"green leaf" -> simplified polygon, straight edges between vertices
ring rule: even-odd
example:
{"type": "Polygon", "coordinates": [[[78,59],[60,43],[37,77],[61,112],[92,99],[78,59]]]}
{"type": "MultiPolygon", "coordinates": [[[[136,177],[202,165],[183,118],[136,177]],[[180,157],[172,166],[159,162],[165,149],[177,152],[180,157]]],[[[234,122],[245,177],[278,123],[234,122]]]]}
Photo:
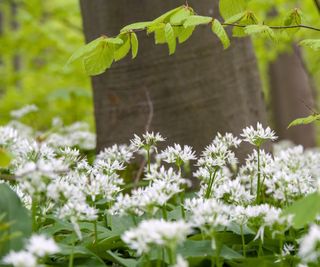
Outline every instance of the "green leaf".
{"type": "Polygon", "coordinates": [[[131,33],[130,34],[131,49],[132,53],[132,59],[136,58],[138,51],[138,47],[139,45],[137,35],[133,32],[131,33]]]}
{"type": "Polygon", "coordinates": [[[178,36],[179,43],[183,43],[184,42],[190,38],[195,28],[195,26],[188,26],[190,27],[182,28],[182,29],[178,36]]]}
{"type": "Polygon", "coordinates": [[[310,194],[299,200],[295,202],[290,206],[283,211],[283,215],[290,215],[288,214],[294,215],[293,220],[293,226],[298,229],[303,227],[308,224],[314,221],[319,214],[320,216],[320,194],[317,192],[310,194]]]}
{"type": "Polygon", "coordinates": [[[212,20],[212,18],[207,16],[202,16],[195,15],[188,17],[185,21],[183,25],[186,28],[191,26],[195,26],[203,24],[207,24],[211,22],[212,20]]]}
{"type": "Polygon", "coordinates": [[[125,267],[136,267],[138,262],[138,261],[134,259],[130,259],[122,258],[111,251],[110,250],[105,252],[111,257],[112,261],[117,263],[120,264],[125,267]]]}
{"type": "Polygon", "coordinates": [[[142,30],[146,28],[150,25],[151,21],[146,21],[144,22],[139,22],[128,25],[121,29],[120,32],[125,32],[137,30],[142,30]]]}
{"type": "MultiPolygon", "coordinates": [[[[244,16],[237,22],[240,23],[242,25],[251,25],[258,24],[258,20],[254,13],[250,11],[243,12],[244,16]]],[[[243,37],[247,35],[245,32],[245,29],[240,27],[234,27],[233,30],[233,36],[238,37],[243,37]]]]}
{"type": "Polygon", "coordinates": [[[246,14],[246,12],[242,12],[240,13],[239,13],[231,17],[226,20],[225,19],[225,23],[229,24],[233,24],[243,19],[246,14]]]}
{"type": "Polygon", "coordinates": [[[302,21],[299,9],[295,9],[291,11],[286,17],[284,21],[284,25],[287,26],[296,25],[300,25],[301,23],[301,19],[302,21]]]}
{"type": "Polygon", "coordinates": [[[173,25],[181,25],[184,21],[185,20],[192,14],[192,12],[189,8],[185,7],[183,8],[174,14],[170,17],[170,23],[173,25]]]}
{"type": "Polygon", "coordinates": [[[4,214],[5,216],[3,220],[9,224],[8,234],[12,235],[13,233],[14,238],[10,239],[3,244],[0,245],[0,258],[6,254],[11,250],[20,250],[24,245],[25,239],[31,235],[31,219],[29,215],[28,211],[22,204],[19,198],[13,190],[6,184],[2,183],[0,186],[0,214],[4,214]]]}
{"type": "Polygon", "coordinates": [[[104,40],[108,43],[115,44],[115,45],[119,45],[123,44],[123,40],[121,38],[117,37],[113,38],[107,38],[104,40]]]}
{"type": "Polygon", "coordinates": [[[320,49],[320,39],[307,39],[300,42],[301,47],[302,46],[309,47],[316,51],[319,51],[320,49]]]}
{"type": "Polygon", "coordinates": [[[66,64],[66,65],[70,64],[75,61],[83,57],[88,55],[88,54],[92,53],[104,42],[105,38],[105,37],[102,36],[85,45],[81,47],[73,53],[73,54],[69,59],[66,64]]]}
{"type": "Polygon", "coordinates": [[[291,126],[304,125],[309,124],[317,120],[320,120],[320,114],[313,114],[309,116],[308,117],[300,118],[299,118],[293,121],[289,124],[288,128],[293,127],[291,126]]]}
{"type": "Polygon", "coordinates": [[[167,42],[166,40],[165,31],[165,26],[166,25],[162,24],[162,27],[157,28],[154,32],[155,39],[155,43],[158,44],[163,44],[167,42]]]}
{"type": "Polygon", "coordinates": [[[236,15],[237,14],[244,12],[246,8],[246,1],[244,0],[220,0],[219,3],[219,8],[221,16],[226,20],[236,15]]]}
{"type": "Polygon", "coordinates": [[[171,17],[172,16],[176,13],[182,9],[186,8],[184,6],[180,6],[176,8],[165,13],[151,22],[151,24],[163,23],[167,24],[166,23],[170,21],[171,17]]]}
{"type": "Polygon", "coordinates": [[[88,75],[95,76],[93,75],[98,75],[102,73],[111,66],[112,63],[114,58],[114,44],[105,42],[104,42],[95,50],[96,51],[83,59],[84,67],[88,75]]]}
{"type": "Polygon", "coordinates": [[[123,42],[123,44],[115,47],[115,51],[114,56],[115,61],[118,61],[125,57],[129,52],[131,47],[130,41],[129,34],[124,34],[119,37],[120,38],[121,38],[123,42]]]}
{"type": "Polygon", "coordinates": [[[7,168],[9,166],[12,159],[11,155],[5,150],[1,148],[0,149],[0,168],[7,168]]]}
{"type": "Polygon", "coordinates": [[[175,52],[176,48],[176,38],[174,34],[174,31],[170,23],[167,23],[165,27],[165,34],[166,40],[168,44],[169,50],[169,55],[173,54],[175,52]]]}
{"type": "Polygon", "coordinates": [[[246,34],[250,35],[254,35],[261,34],[265,35],[271,39],[274,40],[276,40],[276,37],[274,32],[271,28],[266,25],[247,25],[244,30],[246,34]]]}
{"type": "Polygon", "coordinates": [[[230,46],[230,41],[228,36],[225,30],[221,24],[218,20],[214,19],[214,21],[212,23],[212,32],[215,33],[222,43],[225,50],[226,49],[230,46]]]}

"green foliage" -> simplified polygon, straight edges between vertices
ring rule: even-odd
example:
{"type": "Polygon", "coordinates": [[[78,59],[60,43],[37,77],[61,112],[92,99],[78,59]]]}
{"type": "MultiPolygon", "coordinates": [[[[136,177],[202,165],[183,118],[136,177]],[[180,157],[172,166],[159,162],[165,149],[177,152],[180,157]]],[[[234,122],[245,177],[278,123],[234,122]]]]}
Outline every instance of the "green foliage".
{"type": "Polygon", "coordinates": [[[172,27],[170,23],[167,23],[165,27],[165,37],[166,41],[168,44],[169,49],[169,53],[170,55],[174,53],[176,49],[176,39],[173,28],[172,27]]]}
{"type": "Polygon", "coordinates": [[[246,7],[246,0],[220,0],[219,3],[219,8],[221,16],[226,20],[232,17],[245,11],[246,7]]]}
{"type": "Polygon", "coordinates": [[[4,149],[0,148],[0,168],[4,168],[8,167],[10,163],[12,158],[10,154],[6,151],[4,149]]]}
{"type": "Polygon", "coordinates": [[[301,118],[299,118],[291,122],[288,127],[289,128],[294,126],[303,125],[309,124],[314,122],[320,119],[320,114],[313,114],[307,117],[301,118]]]}
{"type": "Polygon", "coordinates": [[[283,211],[284,216],[285,215],[292,214],[293,216],[293,226],[298,229],[301,228],[315,220],[315,219],[320,213],[320,194],[317,192],[314,193],[309,195],[297,201],[283,211]]]}
{"type": "Polygon", "coordinates": [[[133,60],[137,55],[138,51],[138,39],[136,34],[134,33],[130,33],[130,37],[132,50],[132,56],[133,60]]]}
{"type": "Polygon", "coordinates": [[[256,24],[254,25],[249,25],[245,27],[245,33],[249,35],[253,35],[262,34],[268,37],[272,40],[275,40],[276,38],[274,31],[268,26],[266,25],[260,25],[256,24]]]}
{"type": "Polygon", "coordinates": [[[300,45],[303,46],[312,48],[313,50],[318,51],[320,50],[320,39],[306,39],[308,40],[304,40],[300,42],[300,45]]]}
{"type": "Polygon", "coordinates": [[[219,21],[215,19],[212,23],[212,29],[213,33],[215,33],[218,37],[222,43],[225,50],[226,49],[230,46],[230,41],[228,36],[225,30],[219,21]]]}
{"type": "Polygon", "coordinates": [[[16,194],[10,189],[8,185],[2,183],[0,186],[0,203],[1,225],[6,224],[6,229],[2,230],[2,235],[0,235],[0,238],[6,237],[4,241],[7,241],[3,244],[1,244],[1,239],[0,240],[0,258],[11,250],[18,250],[22,248],[24,244],[24,239],[31,234],[31,220],[27,210],[22,204],[20,200],[16,194]]]}
{"type": "Polygon", "coordinates": [[[211,22],[212,20],[212,18],[211,17],[203,16],[194,15],[187,18],[183,25],[185,28],[189,27],[196,26],[204,24],[207,24],[211,22]]]}

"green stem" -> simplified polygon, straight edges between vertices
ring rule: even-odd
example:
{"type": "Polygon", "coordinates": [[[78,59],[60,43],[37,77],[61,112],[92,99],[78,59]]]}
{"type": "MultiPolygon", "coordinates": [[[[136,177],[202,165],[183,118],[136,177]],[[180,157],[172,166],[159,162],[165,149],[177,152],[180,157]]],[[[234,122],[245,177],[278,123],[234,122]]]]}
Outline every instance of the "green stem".
{"type": "Polygon", "coordinates": [[[184,192],[183,190],[180,194],[180,203],[181,215],[184,220],[186,219],[186,217],[184,207],[183,205],[184,201],[184,196],[185,198],[184,193],[184,192]]]}
{"type": "Polygon", "coordinates": [[[258,156],[257,162],[258,166],[258,175],[257,173],[258,177],[257,186],[256,199],[256,203],[259,204],[260,204],[260,197],[261,183],[260,168],[260,146],[258,146],[257,156],[258,156]]]}
{"type": "Polygon", "coordinates": [[[216,168],[213,174],[213,176],[211,172],[210,171],[210,176],[207,190],[205,196],[206,199],[210,198],[212,188],[214,181],[218,168],[216,168]]]}
{"type": "Polygon", "coordinates": [[[172,246],[168,248],[169,264],[170,265],[172,265],[176,264],[176,253],[175,248],[176,247],[172,246]]]}
{"type": "Polygon", "coordinates": [[[72,245],[72,249],[70,254],[69,257],[69,263],[68,267],[73,267],[74,265],[74,255],[75,241],[73,241],[72,245]]]}
{"type": "Polygon", "coordinates": [[[166,205],[164,205],[163,207],[162,205],[162,210],[163,218],[164,220],[168,220],[167,212],[166,207],[166,205]]]}
{"type": "Polygon", "coordinates": [[[243,256],[246,257],[246,248],[244,235],[243,230],[243,226],[241,223],[240,228],[241,235],[243,250],[243,256]]]}
{"type": "Polygon", "coordinates": [[[147,164],[148,174],[150,174],[150,166],[151,162],[150,155],[150,149],[147,149],[147,164]]]}
{"type": "Polygon", "coordinates": [[[94,244],[96,244],[98,240],[98,235],[97,226],[97,222],[96,219],[93,223],[94,229],[94,244]]]}
{"type": "Polygon", "coordinates": [[[37,213],[37,207],[38,205],[35,197],[33,197],[32,200],[31,208],[32,222],[32,231],[35,232],[36,232],[38,228],[37,223],[37,217],[36,219],[37,213]]]}

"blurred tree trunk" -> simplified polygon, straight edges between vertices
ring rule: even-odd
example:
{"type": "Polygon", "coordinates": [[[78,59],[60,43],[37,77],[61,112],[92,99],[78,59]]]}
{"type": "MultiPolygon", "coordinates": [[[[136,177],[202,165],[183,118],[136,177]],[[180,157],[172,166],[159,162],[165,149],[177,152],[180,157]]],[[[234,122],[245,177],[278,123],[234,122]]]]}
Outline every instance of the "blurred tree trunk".
{"type": "MultiPolygon", "coordinates": [[[[257,66],[250,39],[233,40],[232,47],[224,52],[219,41],[210,31],[210,27],[199,27],[193,35],[190,40],[178,47],[175,55],[169,57],[167,46],[155,46],[152,36],[147,37],[145,33],[139,33],[140,48],[138,57],[134,61],[129,58],[113,65],[106,73],[92,78],[94,97],[98,150],[115,143],[127,143],[134,133],[140,134],[147,128],[154,131],[158,131],[168,138],[169,142],[178,142],[182,144],[189,144],[199,151],[209,144],[217,131],[224,132],[228,131],[238,134],[243,127],[254,124],[258,121],[265,123],[266,115],[257,66]]],[[[104,34],[111,36],[117,34],[124,25],[139,21],[151,20],[180,4],[175,1],[147,0],[81,0],[84,30],[88,42],[104,34]]],[[[212,9],[216,13],[218,9],[218,1],[206,0],[188,2],[200,14],[213,16],[212,9]]],[[[243,146],[243,154],[247,151],[248,147],[243,146]]]]}
{"type": "Polygon", "coordinates": [[[297,118],[310,115],[312,112],[309,108],[314,106],[314,91],[308,74],[305,67],[304,67],[299,48],[294,45],[292,52],[284,53],[279,55],[275,62],[271,63],[269,68],[270,76],[271,98],[274,122],[276,131],[281,139],[287,139],[293,141],[294,143],[303,145],[306,147],[312,147],[316,145],[316,133],[314,125],[312,124],[294,127],[286,129],[290,122],[297,118]]]}

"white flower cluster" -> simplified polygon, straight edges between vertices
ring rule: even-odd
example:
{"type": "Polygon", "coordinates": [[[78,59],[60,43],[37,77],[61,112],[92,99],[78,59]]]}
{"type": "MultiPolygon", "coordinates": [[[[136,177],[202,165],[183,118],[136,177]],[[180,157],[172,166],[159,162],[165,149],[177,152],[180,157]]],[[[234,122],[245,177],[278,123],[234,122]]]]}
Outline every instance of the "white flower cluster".
{"type": "Polygon", "coordinates": [[[54,254],[59,252],[60,250],[54,240],[46,237],[42,235],[32,235],[27,242],[25,246],[24,250],[18,251],[12,251],[2,259],[4,264],[10,264],[16,267],[39,267],[39,260],[44,257],[50,255],[54,254]]]}
{"type": "Polygon", "coordinates": [[[139,255],[147,252],[155,245],[159,246],[172,248],[180,244],[185,240],[188,235],[192,233],[192,228],[190,224],[183,221],[168,222],[163,220],[146,220],[141,222],[137,228],[126,231],[122,236],[122,239],[131,249],[136,250],[139,255]]]}

